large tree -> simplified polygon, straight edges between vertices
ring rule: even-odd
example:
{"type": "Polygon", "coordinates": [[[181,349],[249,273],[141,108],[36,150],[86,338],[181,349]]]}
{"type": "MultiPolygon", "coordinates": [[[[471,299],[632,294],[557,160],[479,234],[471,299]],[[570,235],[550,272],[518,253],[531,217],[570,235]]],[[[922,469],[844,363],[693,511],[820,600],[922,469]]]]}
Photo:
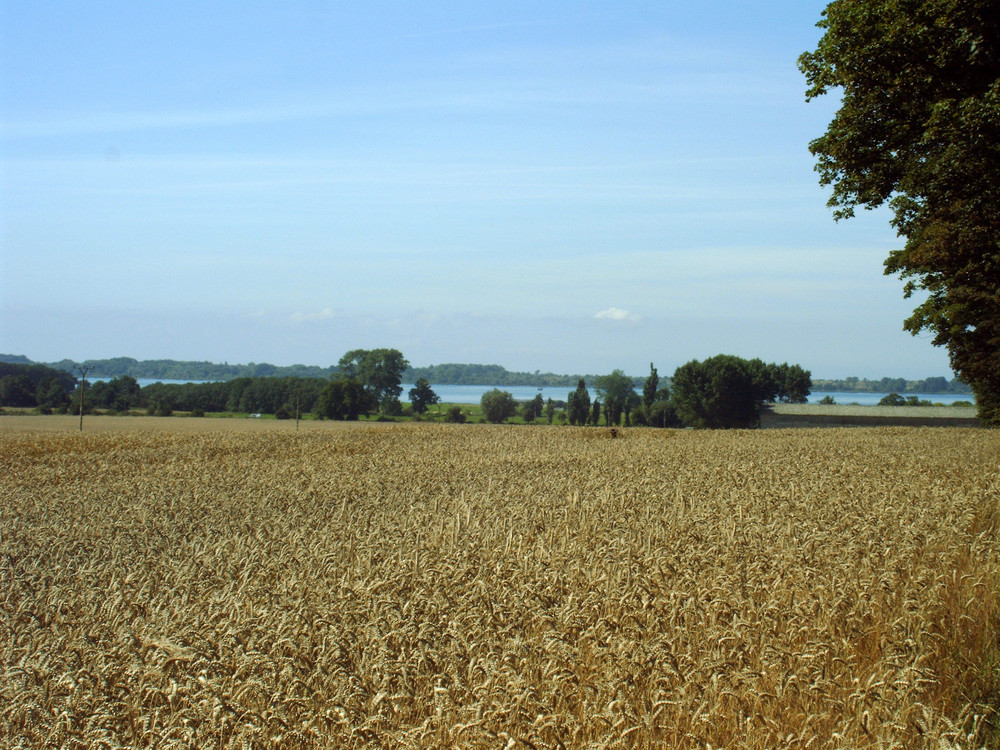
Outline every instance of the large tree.
{"type": "Polygon", "coordinates": [[[515,415],[517,410],[517,404],[510,393],[495,388],[481,395],[481,407],[484,415],[489,422],[498,424],[515,415]]]}
{"type": "Polygon", "coordinates": [[[597,377],[595,381],[595,386],[598,396],[604,399],[604,408],[606,424],[611,426],[618,425],[623,412],[626,418],[626,427],[629,423],[628,415],[632,408],[641,401],[635,391],[633,380],[620,369],[615,369],[611,374],[597,377]]]}
{"type": "Polygon", "coordinates": [[[921,301],[903,326],[912,333],[932,331],[934,344],[947,346],[953,369],[973,388],[983,423],[1000,425],[1000,16],[996,0],[836,0],[828,5],[818,26],[825,31],[815,51],[802,54],[799,63],[808,83],[809,100],[833,90],[842,97],[841,105],[825,133],[810,143],[822,184],[832,186],[831,204],[837,219],[851,217],[856,207],[874,208],[887,203],[893,213],[892,223],[906,243],[885,261],[885,272],[904,278],[907,298],[917,292],[921,301]]]}
{"type": "Polygon", "coordinates": [[[672,400],[677,416],[686,426],[698,428],[747,428],[756,426],[759,422],[760,384],[755,381],[755,368],[746,360],[730,355],[718,355],[703,361],[693,360],[677,368],[672,378],[672,400]]]}
{"type": "Polygon", "coordinates": [[[403,390],[401,384],[402,376],[410,364],[398,350],[381,348],[370,350],[359,349],[350,351],[343,355],[338,365],[340,376],[360,381],[383,413],[393,413],[399,411],[399,398],[403,390]]]}
{"type": "Polygon", "coordinates": [[[799,402],[806,400],[811,382],[809,372],[796,365],[766,364],[759,359],[747,360],[731,355],[718,355],[702,361],[694,360],[678,368],[673,375],[671,389],[671,403],[675,413],[662,414],[664,424],[676,418],[688,426],[699,428],[750,428],[758,425],[761,405],[779,398],[786,401],[799,402]]]}

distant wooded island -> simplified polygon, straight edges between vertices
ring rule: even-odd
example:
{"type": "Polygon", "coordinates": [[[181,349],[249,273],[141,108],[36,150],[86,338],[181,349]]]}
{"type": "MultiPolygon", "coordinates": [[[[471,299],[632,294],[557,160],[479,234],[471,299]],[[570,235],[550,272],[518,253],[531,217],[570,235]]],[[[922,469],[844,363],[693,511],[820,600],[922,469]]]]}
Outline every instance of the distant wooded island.
{"type": "MultiPolygon", "coordinates": [[[[338,372],[336,364],[326,367],[298,364],[286,366],[251,362],[244,364],[214,363],[206,361],[180,361],[168,359],[142,360],[126,357],[86,360],[82,362],[66,359],[55,362],[35,362],[23,355],[0,354],[0,362],[27,365],[42,365],[76,375],[82,367],[87,369],[88,378],[112,378],[124,375],[146,380],[223,381],[246,377],[277,377],[328,378],[338,372]]],[[[406,369],[403,375],[403,382],[413,383],[422,378],[433,384],[556,387],[574,387],[581,378],[591,383],[598,376],[591,374],[565,374],[509,371],[501,365],[448,363],[406,369]]],[[[883,393],[912,393],[916,394],[947,393],[972,394],[971,388],[960,380],[943,377],[932,377],[916,380],[887,377],[876,379],[849,377],[842,379],[812,379],[812,390],[822,392],[883,393]]],[[[640,386],[646,376],[633,376],[635,383],[640,386]]]]}

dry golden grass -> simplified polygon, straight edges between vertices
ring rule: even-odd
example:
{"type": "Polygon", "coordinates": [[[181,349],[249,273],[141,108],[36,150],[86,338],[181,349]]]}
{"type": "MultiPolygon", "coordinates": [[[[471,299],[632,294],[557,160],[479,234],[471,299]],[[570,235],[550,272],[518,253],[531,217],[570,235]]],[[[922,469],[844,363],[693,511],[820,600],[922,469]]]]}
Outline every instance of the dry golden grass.
{"type": "MultiPolygon", "coordinates": [[[[965,748],[995,745],[1000,609],[1000,432],[953,429],[884,429],[706,432],[628,430],[612,441],[604,430],[433,425],[312,425],[297,433],[284,422],[200,431],[23,432],[0,417],[0,736],[11,747],[343,747],[965,748]]],[[[170,427],[210,421],[173,419],[170,427]]]]}

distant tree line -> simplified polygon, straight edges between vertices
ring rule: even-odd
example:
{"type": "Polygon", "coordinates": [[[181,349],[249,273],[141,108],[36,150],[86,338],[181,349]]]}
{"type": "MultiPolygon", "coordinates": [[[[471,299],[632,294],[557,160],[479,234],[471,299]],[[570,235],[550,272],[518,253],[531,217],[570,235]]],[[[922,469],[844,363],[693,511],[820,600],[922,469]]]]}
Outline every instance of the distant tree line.
{"type": "Polygon", "coordinates": [[[300,413],[311,412],[315,407],[320,393],[328,381],[324,379],[288,377],[244,377],[218,382],[174,384],[156,383],[141,387],[131,375],[121,375],[108,380],[88,380],[84,389],[79,380],[67,372],[46,366],[0,363],[0,406],[35,408],[44,413],[79,411],[81,394],[85,413],[98,409],[115,413],[124,413],[141,408],[150,413],[168,415],[174,411],[203,412],[263,413],[293,416],[297,407],[300,413]]]}
{"type": "MultiPolygon", "coordinates": [[[[78,362],[68,359],[44,364],[49,367],[73,374],[78,373],[81,366],[88,368],[89,377],[107,379],[123,375],[146,380],[218,381],[246,377],[279,377],[328,378],[340,372],[337,364],[326,367],[301,365],[281,366],[266,363],[222,364],[201,361],[139,360],[127,357],[92,359],[78,362]]],[[[499,365],[463,364],[442,364],[425,367],[411,367],[409,363],[401,375],[402,382],[414,383],[420,378],[432,383],[464,385],[530,386],[553,387],[572,386],[580,376],[537,372],[532,373],[509,371],[499,365]]],[[[23,364],[37,364],[22,355],[0,355],[0,362],[23,364]]],[[[583,376],[592,381],[596,375],[583,376]]]]}
{"type": "MultiPolygon", "coordinates": [[[[275,414],[280,417],[294,417],[297,410],[300,415],[315,410],[321,392],[327,381],[320,378],[274,377],[242,377],[222,382],[175,384],[154,383],[141,388],[140,399],[134,406],[165,416],[175,411],[202,413],[210,412],[257,413],[275,414]]],[[[103,405],[94,396],[94,407],[99,408],[110,408],[103,405]]],[[[96,382],[87,395],[96,391],[101,384],[96,382]]],[[[113,384],[122,379],[117,377],[108,383],[113,384]]]]}
{"type": "MultiPolygon", "coordinates": [[[[87,360],[79,363],[68,359],[53,363],[36,363],[22,355],[0,354],[0,363],[44,366],[75,376],[81,366],[87,367],[89,377],[106,379],[125,374],[137,379],[205,381],[229,380],[241,377],[274,377],[329,378],[340,372],[337,364],[326,367],[300,365],[280,366],[264,363],[237,364],[166,360],[138,360],[126,357],[87,360]]],[[[401,374],[401,382],[415,383],[422,378],[430,383],[464,385],[574,387],[581,378],[593,384],[600,375],[563,375],[550,373],[509,371],[499,365],[463,364],[452,363],[418,367],[407,366],[401,374]]],[[[957,379],[930,377],[920,380],[885,377],[878,379],[849,377],[842,379],[813,379],[813,389],[819,391],[865,392],[872,393],[945,393],[972,394],[971,387],[957,379]]],[[[635,387],[643,387],[643,378],[630,376],[635,387]]],[[[669,377],[664,384],[669,385],[669,377]]]]}
{"type": "MultiPolygon", "coordinates": [[[[363,416],[393,417],[402,414],[402,375],[412,371],[406,358],[397,349],[356,349],[345,353],[329,378],[293,377],[239,377],[223,381],[178,384],[158,382],[141,388],[134,376],[124,375],[90,382],[86,389],[70,373],[43,365],[0,363],[0,405],[38,408],[42,412],[73,411],[98,409],[114,413],[129,413],[136,409],[163,416],[179,411],[196,414],[211,412],[266,413],[286,418],[309,412],[321,419],[356,420],[363,416]]],[[[773,364],[723,354],[700,362],[694,360],[676,369],[668,384],[662,381],[653,363],[645,380],[629,377],[620,370],[591,379],[597,396],[592,400],[585,379],[580,377],[565,402],[544,401],[540,394],[518,405],[509,392],[496,388],[484,394],[480,402],[485,420],[498,424],[518,415],[528,424],[544,417],[553,424],[559,407],[560,422],[578,425],[634,426],[751,427],[758,423],[761,404],[772,401],[805,402],[811,387],[810,373],[797,365],[773,364]]],[[[439,400],[428,379],[420,377],[409,393],[410,413],[420,415],[439,400]]],[[[462,421],[461,411],[449,414],[448,421],[462,421]]]]}
{"type": "Polygon", "coordinates": [[[972,395],[972,390],[970,386],[957,379],[948,380],[944,377],[930,377],[920,380],[908,380],[901,378],[864,379],[856,377],[850,377],[843,379],[818,379],[812,382],[816,391],[854,392],[861,393],[893,393],[940,394],[951,393],[972,395]]]}
{"type": "MultiPolygon", "coordinates": [[[[85,391],[71,372],[10,355],[0,355],[0,368],[0,406],[29,407],[45,412],[80,410],[80,393],[84,393],[84,412],[98,409],[114,413],[143,410],[151,414],[168,415],[176,411],[198,414],[210,412],[263,413],[286,417],[310,413],[321,419],[355,420],[363,416],[393,417],[404,413],[402,378],[428,369],[444,377],[466,375],[490,379],[516,375],[494,365],[448,365],[414,369],[396,349],[355,350],[347,352],[325,377],[277,376],[243,376],[212,382],[175,384],[158,382],[141,388],[133,375],[123,374],[109,379],[89,380],[85,391]]],[[[541,418],[571,425],[730,427],[750,427],[758,424],[761,405],[772,401],[804,403],[814,385],[823,390],[892,393],[883,403],[922,404],[915,396],[903,397],[901,393],[968,393],[964,384],[941,377],[915,381],[887,378],[879,380],[848,379],[812,381],[810,373],[797,365],[766,363],[758,359],[747,360],[729,355],[720,355],[701,361],[694,360],[678,367],[671,378],[662,380],[652,362],[647,379],[626,376],[620,369],[604,376],[589,376],[597,395],[592,400],[586,377],[580,377],[565,401],[544,401],[541,395],[520,404],[498,387],[483,395],[481,405],[485,420],[498,424],[516,416],[529,423],[541,418]]],[[[426,377],[417,377],[409,393],[409,414],[421,415],[440,400],[426,377]]],[[[453,409],[448,421],[465,421],[461,410],[453,409]]],[[[103,362],[136,363],[127,358],[103,362]]]]}
{"type": "Polygon", "coordinates": [[[581,376],[591,381],[597,376],[564,375],[535,371],[534,373],[509,371],[500,365],[462,364],[445,364],[433,365],[426,367],[409,367],[403,375],[407,382],[416,382],[417,379],[422,378],[432,383],[460,385],[527,386],[544,387],[572,387],[581,376]]]}
{"type": "Polygon", "coordinates": [[[68,403],[70,395],[76,386],[76,378],[70,373],[39,364],[31,364],[0,362],[0,406],[29,407],[40,407],[47,410],[60,409],[64,403],[68,403]]]}
{"type": "MultiPolygon", "coordinates": [[[[67,359],[51,363],[45,363],[48,367],[76,375],[82,366],[88,370],[88,377],[108,379],[123,375],[138,379],[161,380],[214,381],[229,380],[242,377],[275,377],[322,378],[329,377],[335,370],[334,366],[325,368],[298,364],[289,366],[278,366],[266,363],[230,364],[219,364],[208,362],[164,360],[138,360],[126,357],[105,359],[94,359],[78,362],[67,359]]],[[[0,361],[21,364],[34,364],[21,355],[0,355],[0,361]]]]}

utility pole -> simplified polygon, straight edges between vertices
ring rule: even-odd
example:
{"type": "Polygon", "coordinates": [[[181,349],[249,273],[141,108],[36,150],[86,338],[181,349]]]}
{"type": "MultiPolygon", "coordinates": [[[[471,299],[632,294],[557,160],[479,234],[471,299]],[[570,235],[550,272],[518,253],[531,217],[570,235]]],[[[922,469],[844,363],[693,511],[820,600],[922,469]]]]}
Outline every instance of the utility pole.
{"type": "Polygon", "coordinates": [[[83,432],[83,421],[86,381],[86,376],[90,368],[81,365],[77,367],[81,375],[80,396],[79,419],[79,430],[83,432]]]}

